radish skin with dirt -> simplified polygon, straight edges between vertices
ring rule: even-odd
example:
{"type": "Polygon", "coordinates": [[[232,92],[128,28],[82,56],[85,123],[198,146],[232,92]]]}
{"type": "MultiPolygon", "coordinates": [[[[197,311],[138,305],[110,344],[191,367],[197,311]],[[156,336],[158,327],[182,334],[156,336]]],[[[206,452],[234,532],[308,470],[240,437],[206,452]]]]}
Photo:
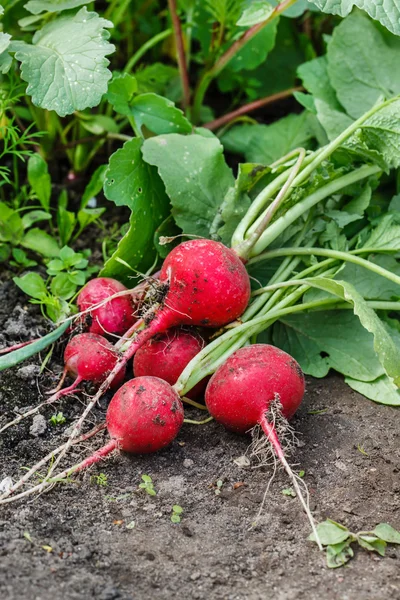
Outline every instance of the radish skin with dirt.
{"type": "MultiPolygon", "coordinates": [[[[291,418],[302,402],[305,390],[305,384],[303,372],[295,359],[285,352],[273,346],[265,344],[255,344],[240,349],[231,355],[225,363],[215,372],[207,386],[205,397],[207,407],[211,415],[228,429],[242,434],[252,431],[258,426],[262,429],[274,454],[282,464],[290,478],[298,496],[308,517],[317,541],[319,541],[312,515],[300,489],[298,481],[287,461],[280,439],[288,429],[287,419],[291,418]]],[[[253,453],[257,453],[257,440],[255,440],[253,453]]]]}
{"type": "MultiPolygon", "coordinates": [[[[135,377],[140,376],[153,376],[158,377],[166,381],[171,385],[175,384],[184,369],[192,359],[195,356],[200,352],[205,345],[205,341],[201,337],[195,330],[180,328],[172,328],[161,334],[156,335],[146,342],[136,353],[134,357],[133,368],[135,377]]],[[[207,378],[195,385],[187,395],[190,399],[195,399],[203,396],[207,383],[207,378]]]]}
{"type": "MultiPolygon", "coordinates": [[[[114,298],[102,305],[93,309],[86,315],[81,316],[84,323],[85,321],[85,316],[89,315],[91,322],[87,330],[91,333],[102,335],[110,334],[121,335],[125,333],[137,320],[134,314],[135,310],[133,299],[128,293],[114,298]]],[[[88,282],[79,294],[77,300],[77,304],[80,312],[87,311],[96,305],[119,293],[128,291],[126,287],[118,281],[111,278],[99,277],[88,282]]]]}

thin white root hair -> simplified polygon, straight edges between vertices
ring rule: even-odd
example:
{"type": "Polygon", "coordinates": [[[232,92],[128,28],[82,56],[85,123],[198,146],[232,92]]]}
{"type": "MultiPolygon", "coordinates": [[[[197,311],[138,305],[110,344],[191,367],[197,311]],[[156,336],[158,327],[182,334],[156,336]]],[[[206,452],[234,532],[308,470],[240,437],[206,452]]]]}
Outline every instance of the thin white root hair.
{"type": "MultiPolygon", "coordinates": [[[[297,496],[306,514],[310,524],[316,541],[320,550],[323,550],[316,526],[309,505],[309,491],[304,481],[295,474],[287,461],[281,442],[285,443],[285,439],[290,441],[289,448],[292,444],[293,436],[293,432],[288,433],[287,421],[282,413],[282,407],[279,396],[276,396],[274,400],[271,402],[267,412],[263,414],[260,420],[260,424],[270,448],[268,449],[263,444],[258,441],[258,437],[253,439],[251,456],[258,456],[260,461],[263,461],[263,454],[268,462],[272,450],[281,463],[285,470],[291,481],[297,496]],[[300,488],[299,481],[304,488],[305,495],[300,488]]],[[[256,432],[258,436],[260,433],[260,427],[256,432]]],[[[288,446],[288,441],[286,441],[286,449],[288,446]]]]}

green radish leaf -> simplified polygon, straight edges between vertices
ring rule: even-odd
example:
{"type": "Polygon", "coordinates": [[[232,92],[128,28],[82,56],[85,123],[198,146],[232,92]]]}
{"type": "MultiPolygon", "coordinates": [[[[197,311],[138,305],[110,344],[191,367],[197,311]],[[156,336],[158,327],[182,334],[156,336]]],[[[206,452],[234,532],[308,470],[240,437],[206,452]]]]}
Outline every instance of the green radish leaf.
{"type": "Polygon", "coordinates": [[[328,568],[337,568],[342,566],[348,562],[354,555],[354,553],[350,545],[352,540],[348,540],[341,543],[337,544],[328,545],[326,549],[326,556],[327,564],[328,568]]]}
{"type": "Polygon", "coordinates": [[[165,259],[166,257],[172,249],[182,241],[181,233],[181,229],[177,227],[173,218],[170,214],[161,224],[157,229],[154,236],[154,243],[160,257],[165,259]],[[173,238],[167,243],[165,243],[168,238],[173,238]],[[161,243],[162,240],[159,238],[167,238],[161,243]],[[175,236],[179,236],[176,239],[175,236]]]}
{"type": "Polygon", "coordinates": [[[354,286],[344,281],[336,281],[321,277],[319,278],[304,280],[305,282],[330,293],[352,304],[354,313],[359,318],[361,323],[366,330],[373,334],[374,340],[374,349],[387,375],[393,379],[395,384],[400,388],[400,347],[397,347],[382,322],[373,310],[369,307],[364,299],[357,291],[354,286]]]}
{"type": "Polygon", "coordinates": [[[123,115],[129,116],[132,114],[130,105],[137,91],[137,82],[134,76],[127,73],[114,73],[113,77],[108,86],[107,97],[108,102],[113,106],[115,111],[123,115]]]}
{"type": "Polygon", "coordinates": [[[193,234],[203,237],[210,237],[210,229],[219,207],[228,189],[234,185],[234,179],[231,171],[227,165],[223,156],[223,147],[216,137],[204,137],[197,134],[185,136],[174,133],[147,139],[143,145],[143,157],[146,162],[157,167],[171,201],[172,207],[172,213],[177,224],[186,234],[193,234]]]}
{"type": "Polygon", "coordinates": [[[383,35],[376,25],[365,15],[359,12],[355,12],[344,20],[335,28],[327,49],[328,71],[330,80],[337,94],[338,99],[350,116],[356,119],[369,110],[379,99],[382,95],[387,99],[400,93],[400,69],[399,52],[400,48],[398,40],[393,36],[393,45],[389,45],[389,34],[383,35]]]}
{"type": "Polygon", "coordinates": [[[384,523],[379,523],[371,533],[380,539],[388,543],[396,544],[400,544],[400,533],[388,524],[384,523]]]}
{"type": "Polygon", "coordinates": [[[0,32],[0,54],[1,54],[6,51],[9,46],[11,38],[11,35],[10,35],[6,33],[0,32]]]}
{"type": "MultiPolygon", "coordinates": [[[[347,540],[351,534],[347,528],[329,519],[323,522],[318,524],[316,528],[320,541],[322,545],[333,545],[341,543],[347,540]]],[[[307,539],[311,541],[316,541],[314,533],[311,533],[307,539]]]]}
{"type": "Polygon", "coordinates": [[[400,220],[399,215],[395,213],[391,213],[383,216],[379,221],[377,226],[372,231],[370,236],[366,240],[363,245],[366,248],[384,250],[387,252],[393,251],[394,252],[400,252],[400,220]]]}
{"type": "Polygon", "coordinates": [[[51,332],[38,340],[24,347],[6,354],[0,357],[0,371],[13,367],[40,352],[58,340],[72,323],[72,319],[67,319],[67,320],[51,332]]]}
{"type": "Polygon", "coordinates": [[[128,206],[132,211],[129,230],[119,243],[116,252],[105,264],[100,276],[108,276],[117,278],[129,283],[130,278],[137,276],[136,271],[143,272],[147,271],[152,265],[156,256],[156,251],[154,247],[154,234],[157,228],[169,214],[169,200],[165,193],[164,185],[158,176],[157,171],[143,160],[141,152],[142,141],[136,138],[128,142],[111,156],[104,183],[104,192],[107,199],[114,202],[118,206],[128,206]]]}
{"type": "Polygon", "coordinates": [[[353,8],[357,7],[366,11],[372,19],[379,21],[383,26],[396,35],[400,35],[400,7],[397,0],[386,0],[382,2],[375,0],[307,0],[310,4],[314,5],[322,11],[327,13],[336,14],[345,17],[350,14],[353,8]]]}
{"type": "Polygon", "coordinates": [[[60,17],[44,25],[42,29],[36,32],[33,38],[33,45],[22,44],[14,56],[21,62],[21,75],[23,80],[28,82],[27,93],[32,96],[32,102],[36,105],[49,110],[55,110],[61,117],[79,110],[98,105],[103,95],[107,90],[107,83],[112,74],[107,68],[109,61],[104,57],[114,51],[114,46],[107,42],[110,33],[105,29],[113,26],[111,22],[99,17],[96,12],[90,12],[84,7],[77,14],[60,17]]]}
{"type": "Polygon", "coordinates": [[[385,556],[386,542],[376,537],[369,535],[358,535],[357,538],[358,544],[367,550],[377,552],[381,556],[385,556]]]}
{"type": "Polygon", "coordinates": [[[389,377],[383,374],[382,376],[373,381],[367,382],[357,380],[349,377],[345,377],[345,382],[354,390],[371,400],[378,403],[393,406],[400,406],[400,391],[389,377]]]}
{"type": "Polygon", "coordinates": [[[293,356],[299,363],[305,373],[319,378],[327,376],[328,371],[332,368],[348,377],[362,381],[374,381],[384,373],[383,369],[374,351],[372,335],[366,331],[359,321],[350,310],[338,310],[334,311],[320,311],[306,314],[290,315],[282,318],[273,328],[273,343],[293,356]]]}
{"type": "Polygon", "coordinates": [[[80,120],[82,127],[92,134],[97,135],[103,135],[107,133],[118,133],[118,126],[113,118],[109,117],[105,115],[85,115],[83,118],[81,113],[80,120]]]}
{"type": "Polygon", "coordinates": [[[37,15],[43,12],[60,12],[64,10],[68,10],[87,4],[87,0],[29,0],[24,6],[25,9],[35,15],[37,15]]]}
{"type": "Polygon", "coordinates": [[[14,277],[13,280],[16,285],[26,294],[31,297],[41,300],[46,296],[47,292],[46,286],[44,280],[36,273],[30,272],[21,277],[14,277]]]}
{"type": "Polygon", "coordinates": [[[366,120],[358,132],[356,132],[349,142],[358,143],[370,150],[377,152],[382,156],[388,167],[397,169],[400,165],[400,98],[396,100],[384,107],[366,120]]]}
{"type": "Polygon", "coordinates": [[[140,130],[144,124],[151,132],[158,135],[172,133],[192,133],[192,125],[186,118],[181,110],[175,107],[174,103],[163,97],[153,93],[137,95],[130,103],[131,112],[140,130]]]}
{"type": "Polygon", "coordinates": [[[301,115],[292,114],[269,125],[240,125],[232,128],[222,135],[221,140],[226,150],[238,154],[244,154],[246,162],[270,164],[294,149],[300,147],[309,148],[315,136],[315,117],[305,110],[301,115]]]}
{"type": "Polygon", "coordinates": [[[302,64],[297,68],[297,73],[307,91],[315,98],[323,101],[333,108],[341,111],[341,107],[338,101],[335,90],[332,86],[328,72],[328,64],[326,56],[322,56],[302,64]]]}
{"type": "Polygon", "coordinates": [[[28,165],[28,180],[32,188],[46,212],[50,207],[51,185],[51,179],[48,170],[47,162],[38,154],[34,154],[29,158],[28,165]]]}
{"type": "Polygon", "coordinates": [[[48,258],[52,258],[58,256],[60,249],[55,239],[44,231],[38,228],[33,228],[27,232],[21,241],[21,245],[38,253],[39,254],[48,258]]]}

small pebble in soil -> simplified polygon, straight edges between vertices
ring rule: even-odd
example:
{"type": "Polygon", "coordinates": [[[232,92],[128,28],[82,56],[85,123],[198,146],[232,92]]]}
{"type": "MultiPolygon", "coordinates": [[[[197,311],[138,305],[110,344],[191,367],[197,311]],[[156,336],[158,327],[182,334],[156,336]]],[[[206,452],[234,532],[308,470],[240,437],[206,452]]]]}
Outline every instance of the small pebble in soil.
{"type": "Polygon", "coordinates": [[[44,434],[47,428],[47,424],[46,420],[44,416],[39,414],[40,415],[35,415],[33,419],[33,422],[29,430],[31,435],[36,437],[44,434]]]}
{"type": "Polygon", "coordinates": [[[183,465],[185,468],[189,468],[193,466],[194,465],[194,461],[191,459],[186,459],[183,461],[183,465]]]}

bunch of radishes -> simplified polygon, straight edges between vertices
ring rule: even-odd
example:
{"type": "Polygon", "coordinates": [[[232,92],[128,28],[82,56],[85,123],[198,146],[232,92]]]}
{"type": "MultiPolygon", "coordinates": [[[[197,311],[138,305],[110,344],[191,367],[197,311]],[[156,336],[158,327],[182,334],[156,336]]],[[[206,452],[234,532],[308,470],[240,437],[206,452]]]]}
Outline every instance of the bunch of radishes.
{"type": "MultiPolygon", "coordinates": [[[[120,386],[126,375],[127,362],[133,357],[134,378],[129,380],[118,389],[108,407],[106,422],[111,441],[85,460],[57,475],[59,479],[93,464],[115,449],[136,453],[154,452],[168,445],[177,435],[185,417],[180,396],[173,385],[192,359],[202,350],[205,342],[195,329],[190,330],[183,327],[195,327],[219,329],[238,320],[250,301],[250,281],[242,259],[232,250],[218,242],[207,240],[193,240],[180,244],[167,256],[155,284],[157,293],[151,296],[157,300],[147,307],[143,299],[143,290],[133,296],[121,283],[105,278],[98,278],[88,283],[78,297],[79,319],[88,326],[88,332],[78,334],[69,341],[64,354],[65,372],[75,377],[74,384],[53,394],[52,400],[71,392],[85,379],[99,386],[97,394],[91,399],[92,406],[108,388],[120,386]],[[122,335],[114,346],[103,336],[122,335]]],[[[245,434],[257,426],[262,428],[277,458],[281,461],[291,478],[305,509],[309,512],[301,494],[295,477],[286,460],[278,435],[283,420],[292,416],[302,400],[304,392],[304,376],[299,366],[292,357],[272,346],[257,344],[235,351],[216,371],[207,385],[204,397],[210,414],[229,429],[245,434]]],[[[192,398],[205,391],[206,379],[192,388],[192,398]]],[[[42,489],[46,481],[32,489],[42,489]]],[[[71,437],[80,433],[77,427],[71,437]]]]}

